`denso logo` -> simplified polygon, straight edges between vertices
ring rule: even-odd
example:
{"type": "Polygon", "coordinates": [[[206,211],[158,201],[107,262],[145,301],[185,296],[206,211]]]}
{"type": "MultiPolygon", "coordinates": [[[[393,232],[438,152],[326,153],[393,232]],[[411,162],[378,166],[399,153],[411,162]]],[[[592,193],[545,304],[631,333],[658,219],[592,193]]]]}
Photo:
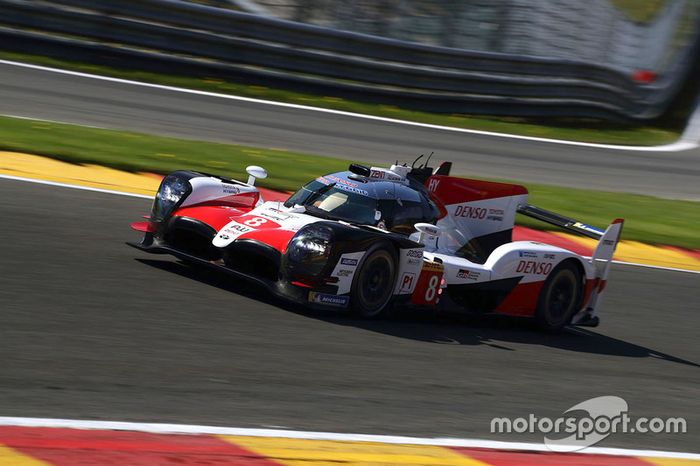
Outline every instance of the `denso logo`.
{"type": "Polygon", "coordinates": [[[534,261],[525,261],[521,260],[518,264],[516,271],[518,273],[524,273],[540,275],[547,275],[551,270],[553,265],[550,263],[546,263],[534,261]]]}
{"type": "Polygon", "coordinates": [[[459,217],[475,219],[484,219],[487,214],[487,209],[483,208],[468,206],[463,206],[461,205],[456,208],[454,216],[459,217]]]}

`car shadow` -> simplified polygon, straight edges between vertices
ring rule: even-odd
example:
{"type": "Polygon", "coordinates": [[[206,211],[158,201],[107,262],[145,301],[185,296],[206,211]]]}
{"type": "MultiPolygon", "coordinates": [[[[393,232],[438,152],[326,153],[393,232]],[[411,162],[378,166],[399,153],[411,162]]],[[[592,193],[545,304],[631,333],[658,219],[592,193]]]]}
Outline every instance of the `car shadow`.
{"type": "Polygon", "coordinates": [[[444,314],[406,309],[379,320],[356,319],[344,312],[310,310],[302,305],[287,302],[272,295],[262,287],[232,280],[224,274],[208,268],[170,260],[134,259],[140,263],[234,293],[291,312],[335,325],[352,327],[395,337],[433,344],[464,345],[485,345],[504,351],[516,351],[509,343],[537,345],[577,352],[635,358],[653,358],[700,368],[700,364],[602,334],[588,329],[573,327],[556,334],[545,333],[534,329],[530,320],[497,315],[471,316],[444,314]]]}

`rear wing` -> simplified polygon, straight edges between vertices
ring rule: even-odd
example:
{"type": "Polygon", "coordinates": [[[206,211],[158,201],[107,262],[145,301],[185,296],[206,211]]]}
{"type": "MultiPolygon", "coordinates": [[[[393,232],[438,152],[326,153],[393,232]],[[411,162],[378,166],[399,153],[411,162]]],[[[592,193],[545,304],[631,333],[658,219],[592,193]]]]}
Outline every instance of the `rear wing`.
{"type": "Polygon", "coordinates": [[[606,231],[581,223],[575,220],[535,206],[527,204],[522,204],[517,207],[517,212],[526,216],[557,226],[561,228],[593,239],[600,240],[606,231]]]}
{"type": "Polygon", "coordinates": [[[624,219],[615,219],[604,231],[572,219],[529,204],[524,204],[517,207],[517,212],[522,214],[556,226],[568,231],[597,240],[598,242],[593,252],[591,261],[596,270],[596,281],[586,309],[574,320],[581,325],[597,325],[596,309],[600,304],[601,296],[606,284],[611,262],[617,245],[619,241],[624,223],[624,219]]]}
{"type": "Polygon", "coordinates": [[[524,215],[550,224],[571,232],[597,240],[598,242],[592,256],[593,262],[602,261],[608,262],[611,261],[616,247],[619,241],[624,221],[623,219],[616,219],[608,226],[606,230],[602,230],[550,211],[534,206],[527,204],[522,204],[517,207],[517,212],[524,215]]]}

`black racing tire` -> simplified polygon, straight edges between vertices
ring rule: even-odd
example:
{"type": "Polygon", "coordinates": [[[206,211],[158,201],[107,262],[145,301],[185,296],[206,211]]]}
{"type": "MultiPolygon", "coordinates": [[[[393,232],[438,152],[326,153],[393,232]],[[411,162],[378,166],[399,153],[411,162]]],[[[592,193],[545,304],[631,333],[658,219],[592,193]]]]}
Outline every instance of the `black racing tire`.
{"type": "Polygon", "coordinates": [[[560,331],[571,322],[572,318],[578,310],[578,306],[581,301],[582,289],[582,277],[579,268],[572,261],[564,261],[554,269],[546,280],[540,293],[535,314],[535,322],[540,329],[549,332],[555,333],[560,331]]]}
{"type": "Polygon", "coordinates": [[[371,246],[366,253],[355,274],[351,288],[350,301],[350,309],[353,315],[365,318],[377,318],[383,315],[388,308],[392,297],[398,271],[398,263],[396,251],[388,242],[379,242],[371,246]]]}

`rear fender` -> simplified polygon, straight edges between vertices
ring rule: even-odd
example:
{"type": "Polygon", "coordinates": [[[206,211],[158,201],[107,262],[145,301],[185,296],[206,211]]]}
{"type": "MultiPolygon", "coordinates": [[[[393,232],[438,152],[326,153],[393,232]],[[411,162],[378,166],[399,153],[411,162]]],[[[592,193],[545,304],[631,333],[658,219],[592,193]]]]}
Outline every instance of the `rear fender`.
{"type": "MultiPolygon", "coordinates": [[[[491,280],[500,280],[514,278],[519,278],[518,288],[526,289],[531,291],[518,296],[520,300],[525,299],[529,302],[519,302],[518,307],[525,315],[535,311],[540,288],[555,268],[564,261],[572,261],[578,266],[581,273],[583,296],[578,309],[584,308],[590,297],[591,284],[595,283],[595,269],[590,262],[572,252],[565,249],[541,243],[525,241],[518,241],[501,246],[492,252],[484,266],[492,271],[491,280]]],[[[503,303],[503,311],[507,312],[508,303],[503,303]]]]}

